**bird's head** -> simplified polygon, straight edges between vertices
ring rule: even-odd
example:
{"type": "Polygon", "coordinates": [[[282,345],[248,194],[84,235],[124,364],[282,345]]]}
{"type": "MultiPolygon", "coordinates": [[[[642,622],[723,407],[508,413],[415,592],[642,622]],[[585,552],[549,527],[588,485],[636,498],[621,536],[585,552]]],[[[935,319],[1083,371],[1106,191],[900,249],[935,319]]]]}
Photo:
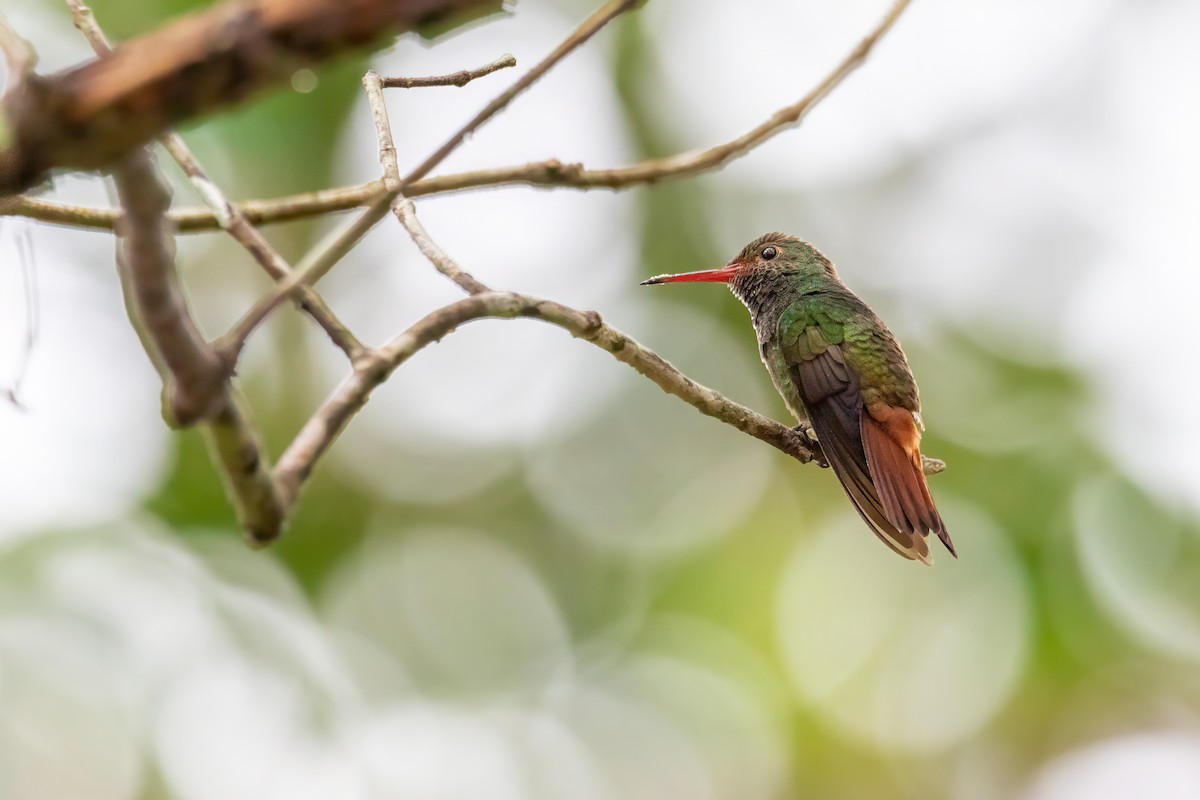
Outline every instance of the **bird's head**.
{"type": "Polygon", "coordinates": [[[759,237],[745,246],[738,255],[721,268],[686,273],[661,275],[643,281],[642,286],[678,282],[717,282],[731,284],[752,280],[757,282],[789,277],[804,279],[836,278],[836,272],[831,261],[810,244],[794,236],[773,232],[759,237]]]}

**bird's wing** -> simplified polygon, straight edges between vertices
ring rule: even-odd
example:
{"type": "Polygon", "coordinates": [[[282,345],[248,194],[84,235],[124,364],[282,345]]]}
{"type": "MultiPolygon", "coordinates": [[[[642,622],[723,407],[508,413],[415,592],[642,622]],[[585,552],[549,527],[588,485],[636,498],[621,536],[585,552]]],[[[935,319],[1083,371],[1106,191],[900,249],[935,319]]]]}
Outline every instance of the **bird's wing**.
{"type": "MultiPolygon", "coordinates": [[[[902,556],[931,564],[932,560],[925,537],[908,525],[899,526],[892,521],[900,518],[891,513],[872,479],[873,471],[864,442],[866,413],[858,376],[846,363],[842,349],[839,345],[813,341],[820,336],[819,331],[814,334],[801,334],[798,358],[790,359],[792,376],[824,454],[859,514],[881,540],[902,556]]],[[[885,458],[891,460],[892,453],[886,446],[872,441],[870,447],[883,466],[885,458]]],[[[894,483],[888,481],[885,486],[895,495],[894,483]]]]}
{"type": "Polygon", "coordinates": [[[911,411],[882,402],[875,402],[860,413],[861,440],[872,481],[886,516],[894,529],[924,538],[930,533],[935,533],[951,553],[956,556],[955,549],[930,493],[924,473],[919,445],[920,435],[916,419],[911,411]]]}

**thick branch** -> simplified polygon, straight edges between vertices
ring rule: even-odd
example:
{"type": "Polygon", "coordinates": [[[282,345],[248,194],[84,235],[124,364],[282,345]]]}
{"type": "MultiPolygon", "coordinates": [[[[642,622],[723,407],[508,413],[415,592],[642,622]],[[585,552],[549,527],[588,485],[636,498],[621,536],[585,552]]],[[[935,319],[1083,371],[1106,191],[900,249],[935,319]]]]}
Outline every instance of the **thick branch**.
{"type": "Polygon", "coordinates": [[[284,503],[265,454],[265,448],[239,396],[231,389],[221,410],[202,425],[204,437],[242,531],[250,544],[257,546],[266,544],[278,538],[283,530],[289,508],[284,503]]]}
{"type": "Polygon", "coordinates": [[[187,426],[210,416],[218,410],[230,370],[202,335],[192,318],[175,269],[173,240],[164,217],[171,198],[146,151],[138,151],[126,157],[114,173],[117,192],[125,212],[119,260],[133,319],[141,322],[148,339],[150,354],[164,374],[166,397],[165,408],[174,425],[187,426]]]}
{"type": "Polygon", "coordinates": [[[0,141],[0,195],[16,193],[37,183],[52,169],[102,169],[178,124],[241,101],[267,87],[285,82],[296,69],[372,43],[391,33],[444,24],[460,14],[478,15],[499,10],[501,0],[229,0],[212,8],[182,18],[164,28],[118,47],[111,58],[91,62],[58,74],[22,81],[6,95],[0,110],[0,128],[9,134],[0,141]]]}
{"type": "Polygon", "coordinates": [[[256,434],[229,385],[229,367],[205,340],[191,317],[175,271],[172,239],[164,215],[170,197],[145,150],[131,153],[114,173],[119,196],[126,214],[121,225],[123,238],[120,253],[121,277],[135,325],[142,331],[149,354],[163,374],[165,387],[165,410],[175,425],[201,424],[241,525],[253,542],[266,542],[280,535],[286,513],[256,434]]]}
{"type": "MultiPolygon", "coordinates": [[[[230,234],[272,278],[279,282],[292,273],[291,267],[208,176],[181,137],[172,131],[162,138],[163,145],[190,180],[197,192],[213,211],[220,226],[230,234]]],[[[324,329],[332,341],[353,360],[362,349],[361,344],[314,290],[304,286],[299,293],[298,305],[324,329]]],[[[67,0],[76,26],[87,39],[97,54],[103,58],[112,54],[111,44],[95,18],[92,11],[83,0],[67,0]]]]}

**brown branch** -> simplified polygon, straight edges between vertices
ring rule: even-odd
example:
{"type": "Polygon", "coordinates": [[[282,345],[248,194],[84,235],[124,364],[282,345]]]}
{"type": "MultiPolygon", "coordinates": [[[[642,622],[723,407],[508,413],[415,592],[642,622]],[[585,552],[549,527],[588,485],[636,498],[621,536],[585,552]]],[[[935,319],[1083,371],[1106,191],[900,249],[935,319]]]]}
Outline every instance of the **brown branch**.
{"type": "Polygon", "coordinates": [[[143,335],[147,350],[164,376],[165,412],[174,426],[201,423],[240,523],[252,542],[261,543],[277,537],[283,526],[285,512],[256,433],[229,384],[230,368],[202,336],[190,314],[175,271],[172,237],[164,216],[170,196],[145,149],[129,154],[113,174],[125,214],[121,227],[120,273],[132,320],[143,335]]]}
{"type": "MultiPolygon", "coordinates": [[[[366,358],[305,425],[279,459],[275,475],[287,504],[294,503],[301,487],[315,465],[368,400],[372,392],[413,355],[471,321],[487,318],[502,319],[531,318],[552,324],[600,348],[706,416],[712,417],[768,444],[803,463],[820,459],[820,454],[800,432],[756,412],[691,379],[661,357],[622,332],[604,323],[596,311],[580,311],[559,303],[512,292],[487,292],[466,298],[432,312],[389,343],[366,358]]],[[[938,459],[925,458],[925,470],[929,475],[943,471],[945,464],[938,459]]]]}
{"type": "Polygon", "coordinates": [[[307,423],[279,460],[275,475],[285,498],[291,503],[316,462],[368,400],[372,391],[388,379],[392,372],[425,346],[446,336],[465,323],[484,318],[509,319],[525,317],[548,322],[610,353],[618,360],[629,365],[670,394],[680,398],[704,414],[719,419],[805,463],[815,456],[799,433],[757,413],[688,378],[669,363],[622,332],[603,323],[598,313],[579,311],[552,301],[510,292],[487,292],[464,299],[429,314],[365,360],[307,423]]]}
{"type": "MultiPolygon", "coordinates": [[[[228,234],[243,247],[271,278],[278,283],[285,280],[294,273],[293,269],[263,235],[208,177],[179,136],[173,133],[164,140],[164,145],[200,193],[214,209],[228,234]]],[[[307,286],[300,286],[295,293],[297,306],[320,325],[332,342],[352,360],[364,349],[363,345],[317,293],[307,286]]]]}
{"type": "Polygon", "coordinates": [[[586,42],[613,19],[639,5],[644,0],[608,0],[588,18],[552,52],[481,110],[438,149],[407,175],[405,179],[405,188],[424,177],[441,163],[465,140],[494,116],[505,108],[521,93],[569,54],[586,42]]]}
{"type": "MultiPolygon", "coordinates": [[[[409,233],[422,252],[438,270],[469,294],[478,294],[492,290],[463,270],[434,243],[417,218],[412,202],[398,192],[392,208],[394,214],[409,233]]],[[[397,154],[383,93],[383,81],[375,72],[368,72],[363,81],[376,130],[379,158],[383,172],[383,181],[385,186],[398,188],[401,180],[397,160],[397,154]]]]}
{"type": "Polygon", "coordinates": [[[0,108],[0,130],[9,134],[0,141],[0,194],[13,194],[36,184],[52,169],[101,169],[116,163],[124,154],[156,138],[175,125],[237,103],[270,86],[286,82],[296,69],[378,41],[387,34],[447,23],[464,14],[475,16],[499,10],[501,0],[229,0],[212,8],[186,16],[157,31],[119,46],[110,57],[56,74],[23,81],[7,93],[0,108]]]}
{"type": "MultiPolygon", "coordinates": [[[[404,194],[410,198],[490,187],[521,185],[543,188],[606,189],[618,190],[691,176],[721,168],[785,130],[800,123],[817,103],[866,60],[878,40],[890,29],[911,0],[899,0],[879,25],[812,90],[797,102],[783,108],[742,136],[703,150],[686,152],[611,169],[591,169],[579,163],[565,163],[556,159],[421,179],[404,188],[404,194]]],[[[241,204],[243,211],[254,224],[269,224],[351,209],[373,203],[385,191],[381,183],[375,182],[271,199],[249,200],[241,204]]],[[[104,229],[112,227],[116,217],[112,211],[47,202],[35,198],[19,197],[0,201],[0,215],[14,214],[60,224],[104,229]]],[[[213,214],[203,209],[181,209],[171,217],[184,232],[212,230],[217,225],[213,214]]]]}
{"type": "Polygon", "coordinates": [[[499,59],[489,64],[473,70],[463,70],[443,76],[408,78],[402,77],[385,77],[380,79],[380,88],[415,88],[449,86],[463,87],[474,80],[486,76],[504,68],[515,67],[517,63],[515,58],[511,55],[506,54],[499,59]]]}
{"type": "Polygon", "coordinates": [[[230,369],[206,341],[192,318],[175,269],[173,240],[164,216],[171,198],[146,151],[138,151],[128,156],[114,172],[117,192],[124,211],[120,252],[121,273],[131,306],[131,316],[142,323],[150,344],[150,355],[160,367],[166,382],[166,409],[174,426],[187,426],[212,415],[217,410],[230,369]]]}
{"type": "MultiPolygon", "coordinates": [[[[146,324],[171,384],[182,388],[187,366],[202,374],[206,357],[215,357],[220,393],[215,404],[200,413],[244,527],[258,543],[274,538],[314,466],[377,387],[416,352],[468,322],[483,318],[533,318],[552,324],[603,349],[698,410],[759,439],[806,463],[819,457],[819,448],[801,433],[765,417],[688,378],[656,354],[602,321],[599,315],[523,294],[493,291],[460,268],[429,236],[416,218],[410,197],[482,187],[522,183],[535,186],[616,189],[716,169],[798,122],[860,63],[910,2],[899,0],[881,24],[814,90],[741,137],[710,149],[610,170],[593,170],[552,160],[501,169],[427,178],[446,156],[537,79],[616,16],[639,4],[633,0],[609,0],[546,58],[483,109],[406,177],[401,179],[381,91],[388,82],[371,72],[364,78],[377,131],[383,178],[366,185],[240,205],[247,225],[367,205],[363,213],[316,247],[223,338],[221,347],[211,348],[195,330],[174,281],[169,239],[163,224],[166,202],[145,186],[155,177],[135,174],[139,164],[122,166],[122,204],[126,208],[129,264],[141,253],[143,262],[168,265],[159,277],[161,297],[139,298],[138,310],[156,300],[164,312],[146,324]],[[433,266],[473,296],[432,312],[380,350],[359,348],[352,374],[301,429],[271,474],[265,464],[251,428],[230,393],[225,355],[235,353],[253,329],[286,297],[315,283],[391,208],[433,266]]],[[[23,213],[56,221],[110,227],[108,212],[57,205],[29,198],[0,199],[0,213],[23,213]]],[[[206,193],[201,172],[200,192],[215,207],[213,212],[190,211],[175,217],[198,229],[228,222],[235,208],[222,195],[206,193]]],[[[131,291],[137,297],[138,272],[129,268],[131,291]]],[[[939,471],[940,461],[926,459],[926,471],[939,471]]],[[[445,84],[416,82],[403,85],[456,85],[449,75],[445,84]]]]}
{"type": "Polygon", "coordinates": [[[422,253],[439,272],[452,281],[469,294],[474,295],[494,291],[489,287],[464,270],[443,251],[432,239],[417,218],[414,204],[405,197],[392,208],[395,215],[401,224],[407,231],[422,253]]]}
{"type": "MultiPolygon", "coordinates": [[[[442,161],[472,132],[505,107],[551,68],[584,43],[615,17],[639,4],[642,0],[609,0],[575,29],[559,46],[483,109],[407,177],[399,181],[385,175],[381,190],[362,214],[340,229],[333,232],[309,253],[289,278],[277,284],[274,290],[263,297],[222,339],[225,347],[232,349],[238,347],[284,298],[301,286],[312,286],[329,272],[385,215],[404,189],[442,161]]],[[[373,106],[378,132],[380,116],[386,124],[386,112],[381,101],[373,106]]],[[[386,169],[394,166],[394,146],[390,157],[381,152],[381,161],[386,169]]],[[[390,142],[390,130],[386,134],[390,142]]]]}
{"type": "MultiPolygon", "coordinates": [[[[221,227],[229,233],[274,280],[279,281],[291,274],[292,268],[207,175],[182,138],[177,133],[169,132],[161,139],[164,146],[214,213],[221,227]]],[[[297,304],[324,329],[332,341],[353,360],[364,347],[355,336],[336,316],[320,296],[307,287],[301,287],[297,304]]],[[[112,53],[111,44],[97,21],[91,8],[82,0],[67,0],[75,24],[99,56],[106,57],[112,53]]]]}
{"type": "Polygon", "coordinates": [[[240,397],[230,389],[225,402],[221,409],[201,426],[207,444],[243,534],[252,546],[261,546],[277,539],[283,531],[290,506],[284,503],[262,443],[240,397]]]}
{"type": "Polygon", "coordinates": [[[378,146],[378,155],[382,171],[382,183],[386,190],[398,193],[401,181],[397,152],[395,146],[383,92],[383,79],[373,71],[368,71],[362,81],[372,114],[378,146]]]}

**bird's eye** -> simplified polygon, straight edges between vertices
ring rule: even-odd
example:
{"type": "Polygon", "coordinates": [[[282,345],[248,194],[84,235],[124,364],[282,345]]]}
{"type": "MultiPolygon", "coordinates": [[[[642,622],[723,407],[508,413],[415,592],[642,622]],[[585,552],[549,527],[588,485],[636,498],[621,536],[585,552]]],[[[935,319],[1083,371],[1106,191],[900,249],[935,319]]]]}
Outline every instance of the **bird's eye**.
{"type": "Polygon", "coordinates": [[[765,260],[771,260],[775,258],[777,254],[777,250],[774,246],[769,246],[764,248],[761,252],[761,257],[765,260]]]}

